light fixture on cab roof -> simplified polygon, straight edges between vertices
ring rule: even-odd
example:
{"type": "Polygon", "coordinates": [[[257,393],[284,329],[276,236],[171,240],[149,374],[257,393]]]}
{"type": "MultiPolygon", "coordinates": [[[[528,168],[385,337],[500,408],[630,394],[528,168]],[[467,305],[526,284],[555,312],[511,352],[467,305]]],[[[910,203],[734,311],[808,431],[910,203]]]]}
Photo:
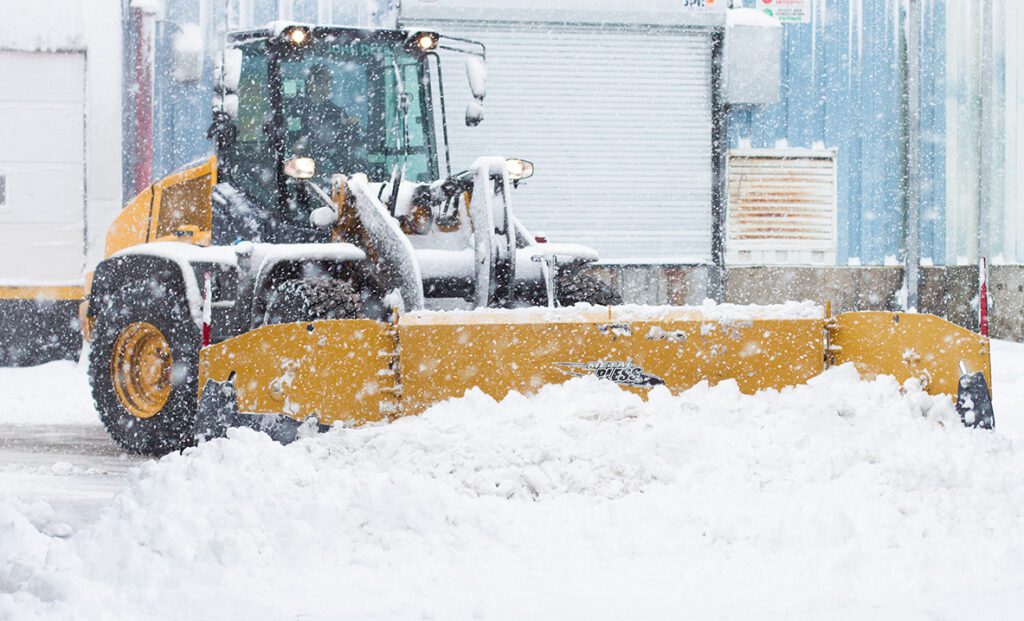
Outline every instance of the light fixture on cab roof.
{"type": "Polygon", "coordinates": [[[407,46],[415,49],[421,52],[429,52],[437,49],[439,41],[439,34],[435,32],[424,31],[414,33],[409,37],[407,46]]]}
{"type": "Polygon", "coordinates": [[[282,34],[283,38],[290,44],[295,47],[303,47],[309,43],[311,39],[311,34],[309,28],[302,26],[290,26],[283,31],[282,34]]]}

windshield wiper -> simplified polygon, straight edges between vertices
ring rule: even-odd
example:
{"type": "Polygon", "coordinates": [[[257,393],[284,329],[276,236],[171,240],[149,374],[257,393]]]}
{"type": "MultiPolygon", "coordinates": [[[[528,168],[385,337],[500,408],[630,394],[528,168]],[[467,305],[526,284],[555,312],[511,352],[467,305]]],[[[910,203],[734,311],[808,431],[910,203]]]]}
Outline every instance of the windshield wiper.
{"type": "Polygon", "coordinates": [[[401,136],[401,144],[400,148],[402,155],[402,162],[403,168],[408,155],[408,140],[407,117],[409,106],[409,97],[406,91],[399,66],[396,59],[392,58],[392,66],[395,76],[398,95],[396,110],[398,114],[398,119],[401,136]]]}

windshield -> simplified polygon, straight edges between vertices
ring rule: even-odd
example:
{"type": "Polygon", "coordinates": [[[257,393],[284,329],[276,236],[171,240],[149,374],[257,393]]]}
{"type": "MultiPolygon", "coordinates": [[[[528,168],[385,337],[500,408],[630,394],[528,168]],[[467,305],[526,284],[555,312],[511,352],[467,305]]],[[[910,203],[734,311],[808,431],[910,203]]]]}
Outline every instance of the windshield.
{"type": "Polygon", "coordinates": [[[423,182],[436,179],[437,174],[432,133],[428,124],[431,117],[424,92],[429,92],[424,62],[406,51],[401,44],[382,40],[364,40],[327,36],[314,41],[298,55],[289,55],[280,61],[281,95],[285,142],[285,157],[313,157],[316,161],[317,177],[324,181],[335,173],[365,172],[371,181],[384,181],[390,177],[395,166],[404,166],[406,179],[423,182]],[[409,110],[402,115],[399,96],[405,90],[409,110]]]}

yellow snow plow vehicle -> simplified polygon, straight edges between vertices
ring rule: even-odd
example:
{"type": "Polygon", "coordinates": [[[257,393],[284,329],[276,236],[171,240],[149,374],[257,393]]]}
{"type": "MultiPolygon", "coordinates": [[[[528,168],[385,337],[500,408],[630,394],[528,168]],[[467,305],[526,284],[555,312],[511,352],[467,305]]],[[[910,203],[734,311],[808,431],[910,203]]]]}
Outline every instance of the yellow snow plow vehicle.
{"type": "Polygon", "coordinates": [[[92,275],[82,324],[91,343],[89,371],[96,407],[109,433],[127,450],[155,454],[170,452],[243,424],[289,442],[303,428],[386,420],[419,412],[476,386],[496,398],[591,374],[642,394],[660,385],[672,391],[731,378],[746,392],[800,384],[834,364],[854,361],[863,372],[919,379],[930,392],[956,395],[965,424],[992,427],[988,340],[933,316],[896,313],[790,316],[769,310],[724,313],[723,308],[623,307],[617,293],[580,269],[598,256],[583,245],[538,243],[510,210],[513,187],[533,172],[529,161],[481,157],[467,171],[439,173],[439,141],[448,150],[443,93],[435,110],[432,79],[439,74],[438,48],[465,51],[472,94],[465,122],[480,123],[484,96],[483,46],[430,33],[292,25],[232,33],[223,56],[211,133],[216,155],[157,182],[128,204],[107,233],[107,255],[92,275]]]}

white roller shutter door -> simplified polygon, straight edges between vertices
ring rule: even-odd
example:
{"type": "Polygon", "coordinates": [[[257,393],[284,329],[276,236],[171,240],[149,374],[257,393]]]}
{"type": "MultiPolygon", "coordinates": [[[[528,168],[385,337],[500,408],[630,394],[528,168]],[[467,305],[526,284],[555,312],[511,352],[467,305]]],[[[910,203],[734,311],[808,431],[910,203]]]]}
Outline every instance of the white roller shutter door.
{"type": "Polygon", "coordinates": [[[518,157],[535,162],[537,174],[513,193],[514,210],[533,233],[544,233],[550,241],[587,243],[597,249],[605,261],[706,261],[710,255],[712,164],[711,129],[711,32],[690,28],[604,26],[573,24],[496,24],[460,21],[403,24],[404,28],[430,27],[446,34],[482,41],[487,46],[488,88],[483,125],[467,129],[462,112],[470,99],[462,55],[442,52],[454,170],[466,169],[478,155],[518,157]]]}
{"type": "Polygon", "coordinates": [[[84,113],[85,57],[78,53],[38,53],[0,51],[0,173],[3,189],[0,205],[0,283],[40,284],[77,282],[81,281],[84,257],[84,113]]]}

